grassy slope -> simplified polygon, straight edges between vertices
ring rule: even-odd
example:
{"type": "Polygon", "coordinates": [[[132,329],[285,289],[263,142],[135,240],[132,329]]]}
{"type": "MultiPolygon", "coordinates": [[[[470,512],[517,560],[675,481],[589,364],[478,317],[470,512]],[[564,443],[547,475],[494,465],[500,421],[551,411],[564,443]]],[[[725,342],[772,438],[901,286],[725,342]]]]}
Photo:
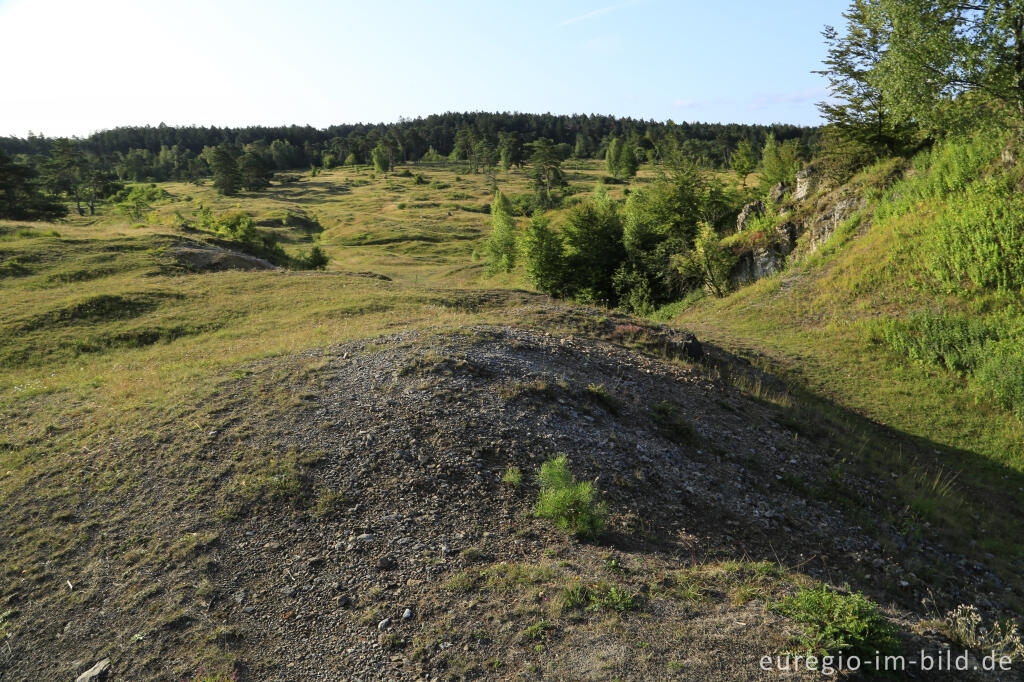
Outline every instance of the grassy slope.
{"type": "MultiPolygon", "coordinates": [[[[1024,531],[1019,522],[1024,506],[1024,428],[1016,419],[968,389],[965,380],[941,368],[913,364],[891,352],[878,338],[879,321],[919,310],[977,312],[1004,309],[1013,297],[979,291],[944,294],[930,281],[915,241],[928,221],[953,197],[921,202],[904,214],[871,221],[878,198],[864,212],[861,223],[841,228],[819,252],[782,273],[721,299],[708,298],[680,314],[673,323],[695,330],[697,334],[756,359],[757,363],[784,376],[805,393],[808,414],[834,414],[837,407],[864,417],[863,423],[852,425],[863,437],[857,445],[838,455],[880,476],[902,476],[907,516],[912,523],[929,524],[966,551],[978,547],[1012,566],[1009,574],[1020,573],[1024,531]]],[[[879,166],[856,180],[869,188],[892,169],[879,166]]]]}

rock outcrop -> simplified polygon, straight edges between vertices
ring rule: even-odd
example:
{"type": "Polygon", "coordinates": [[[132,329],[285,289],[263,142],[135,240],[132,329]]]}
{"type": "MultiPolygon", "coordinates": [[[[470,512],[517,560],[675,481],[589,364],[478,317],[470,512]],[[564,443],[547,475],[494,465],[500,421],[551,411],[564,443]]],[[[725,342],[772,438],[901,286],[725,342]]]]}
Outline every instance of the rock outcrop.
{"type": "Polygon", "coordinates": [[[805,199],[810,196],[812,192],[816,189],[817,179],[809,169],[803,169],[796,174],[795,190],[792,197],[794,201],[800,201],[805,199]]]}

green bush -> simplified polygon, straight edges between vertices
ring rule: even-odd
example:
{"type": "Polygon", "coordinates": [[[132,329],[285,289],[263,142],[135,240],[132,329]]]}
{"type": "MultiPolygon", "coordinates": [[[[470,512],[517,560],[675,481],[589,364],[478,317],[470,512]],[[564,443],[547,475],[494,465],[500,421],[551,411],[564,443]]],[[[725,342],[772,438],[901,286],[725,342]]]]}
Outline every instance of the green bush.
{"type": "Polygon", "coordinates": [[[596,538],[602,533],[606,525],[607,511],[606,504],[594,502],[595,492],[593,484],[589,482],[578,482],[569,469],[567,456],[563,454],[544,463],[539,473],[540,491],[535,510],[537,516],[553,520],[562,530],[573,533],[579,538],[596,538]]]}
{"type": "Polygon", "coordinates": [[[773,610],[792,619],[805,627],[796,641],[806,652],[818,655],[843,653],[858,656],[863,660],[873,659],[878,651],[882,655],[898,653],[898,645],[895,628],[887,622],[875,604],[861,593],[841,594],[830,589],[823,583],[819,588],[806,588],[774,605],[773,610]]]}

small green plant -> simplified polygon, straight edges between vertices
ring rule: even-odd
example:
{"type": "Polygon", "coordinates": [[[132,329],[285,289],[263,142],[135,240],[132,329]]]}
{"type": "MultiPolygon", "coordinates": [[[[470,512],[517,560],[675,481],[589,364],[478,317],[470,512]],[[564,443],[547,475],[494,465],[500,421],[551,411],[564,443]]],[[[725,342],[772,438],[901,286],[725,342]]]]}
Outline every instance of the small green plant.
{"type": "Polygon", "coordinates": [[[607,511],[606,505],[594,501],[595,491],[592,482],[578,482],[569,469],[567,456],[563,454],[544,463],[541,468],[539,478],[541,489],[535,508],[536,516],[553,520],[562,530],[573,533],[579,538],[596,538],[602,533],[606,525],[607,511]]]}
{"type": "Polygon", "coordinates": [[[591,584],[585,584],[579,583],[565,588],[562,593],[562,604],[565,609],[584,609],[590,611],[613,611],[620,614],[639,609],[642,602],[639,595],[628,591],[622,587],[605,583],[591,584]]]}
{"type": "Polygon", "coordinates": [[[613,414],[618,412],[618,402],[614,396],[605,388],[603,384],[590,383],[586,388],[587,395],[595,402],[613,414]]]}
{"type": "Polygon", "coordinates": [[[397,209],[402,210],[406,209],[407,207],[407,203],[405,202],[399,202],[397,205],[397,209]]]}
{"type": "Polygon", "coordinates": [[[513,466],[505,470],[502,478],[502,482],[517,488],[522,484],[522,473],[519,467],[513,466]]]}
{"type": "Polygon", "coordinates": [[[540,621],[525,628],[522,634],[522,639],[524,642],[544,640],[546,631],[553,629],[555,627],[546,621],[540,621]]]}
{"type": "Polygon", "coordinates": [[[840,652],[859,656],[865,660],[879,652],[883,654],[894,653],[898,650],[895,628],[887,622],[875,604],[861,593],[841,594],[822,584],[818,587],[805,588],[774,605],[772,609],[804,626],[803,632],[795,641],[802,649],[815,654],[836,654],[840,652]]]}

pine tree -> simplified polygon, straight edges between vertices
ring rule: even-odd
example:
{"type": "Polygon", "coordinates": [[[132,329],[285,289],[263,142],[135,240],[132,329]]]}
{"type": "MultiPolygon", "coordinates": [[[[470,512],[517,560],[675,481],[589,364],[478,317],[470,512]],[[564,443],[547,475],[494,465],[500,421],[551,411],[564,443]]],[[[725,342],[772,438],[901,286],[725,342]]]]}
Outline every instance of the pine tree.
{"type": "Polygon", "coordinates": [[[518,251],[517,235],[510,202],[500,190],[496,194],[491,207],[492,223],[492,231],[485,245],[487,256],[487,274],[495,274],[499,272],[511,272],[515,267],[518,251]]]}
{"type": "Polygon", "coordinates": [[[565,267],[564,246],[560,235],[551,229],[548,220],[538,213],[531,219],[523,237],[522,250],[526,266],[527,275],[531,282],[543,292],[558,296],[563,293],[565,286],[565,267]]]}
{"type": "Polygon", "coordinates": [[[228,196],[236,195],[241,185],[241,176],[236,159],[236,151],[234,147],[225,143],[212,149],[210,155],[209,162],[213,175],[213,185],[218,193],[228,196]]]}
{"type": "Polygon", "coordinates": [[[268,187],[273,174],[269,167],[261,156],[251,151],[247,151],[239,157],[237,163],[239,174],[239,185],[248,191],[257,191],[268,187]]]}
{"type": "Polygon", "coordinates": [[[391,170],[390,159],[388,152],[383,143],[379,142],[372,150],[371,155],[375,171],[385,173],[391,170]]]}
{"type": "Polygon", "coordinates": [[[620,171],[619,165],[622,157],[622,141],[617,137],[613,137],[609,143],[606,152],[605,160],[606,164],[606,168],[609,174],[614,177],[619,177],[620,171]]]}
{"type": "Polygon", "coordinates": [[[739,141],[736,149],[730,157],[730,162],[732,170],[736,173],[737,177],[741,182],[745,183],[747,177],[756,169],[758,162],[757,154],[754,149],[749,140],[745,139],[739,141]]]}

